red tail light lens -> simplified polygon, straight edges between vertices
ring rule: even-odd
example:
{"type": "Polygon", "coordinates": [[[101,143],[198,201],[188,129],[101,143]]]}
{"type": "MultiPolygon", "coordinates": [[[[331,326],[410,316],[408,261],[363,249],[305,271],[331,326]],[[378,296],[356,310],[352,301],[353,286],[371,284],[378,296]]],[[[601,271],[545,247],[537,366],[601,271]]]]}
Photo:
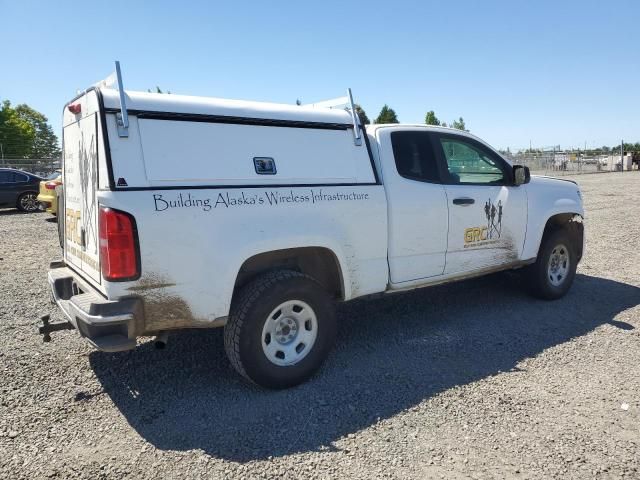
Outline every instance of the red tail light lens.
{"type": "Polygon", "coordinates": [[[68,110],[72,113],[77,115],[78,114],[81,112],[81,106],[78,102],[78,104],[73,104],[68,106],[68,110]]]}
{"type": "Polygon", "coordinates": [[[101,206],[99,214],[99,235],[101,268],[103,277],[109,281],[115,281],[134,280],[140,276],[137,243],[137,232],[134,218],[126,213],[101,206]]]}
{"type": "Polygon", "coordinates": [[[45,183],[45,188],[49,190],[55,190],[56,186],[61,185],[62,182],[58,181],[49,181],[45,183]]]}

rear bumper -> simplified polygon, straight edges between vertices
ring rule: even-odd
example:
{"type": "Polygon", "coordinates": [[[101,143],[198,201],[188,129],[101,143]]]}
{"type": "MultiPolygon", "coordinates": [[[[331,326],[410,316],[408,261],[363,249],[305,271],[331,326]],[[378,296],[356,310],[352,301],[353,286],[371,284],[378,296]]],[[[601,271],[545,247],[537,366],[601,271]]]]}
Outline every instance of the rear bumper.
{"type": "Polygon", "coordinates": [[[49,203],[47,202],[40,202],[40,210],[45,211],[55,216],[57,215],[56,209],[49,203]]]}
{"type": "Polygon", "coordinates": [[[41,209],[52,215],[56,215],[58,213],[57,210],[56,198],[47,196],[38,195],[37,199],[41,209]]]}
{"type": "Polygon", "coordinates": [[[40,204],[42,209],[51,214],[56,215],[57,205],[56,203],[57,199],[55,195],[46,194],[40,193],[37,198],[37,200],[40,204]]]}
{"type": "Polygon", "coordinates": [[[99,350],[110,352],[128,350],[136,347],[136,337],[144,324],[142,300],[134,297],[112,301],[105,298],[62,262],[53,262],[48,273],[48,279],[51,287],[52,299],[78,331],[82,337],[86,338],[92,346],[99,350]]]}

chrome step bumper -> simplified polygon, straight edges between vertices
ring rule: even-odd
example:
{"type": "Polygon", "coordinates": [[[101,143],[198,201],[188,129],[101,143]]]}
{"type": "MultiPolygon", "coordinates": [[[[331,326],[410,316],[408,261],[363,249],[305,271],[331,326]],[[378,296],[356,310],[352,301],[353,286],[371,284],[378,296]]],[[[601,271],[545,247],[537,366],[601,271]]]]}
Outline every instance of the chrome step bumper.
{"type": "Polygon", "coordinates": [[[57,304],[71,323],[85,339],[98,350],[109,352],[128,350],[136,347],[136,337],[143,324],[143,311],[142,301],[138,298],[127,298],[114,301],[106,299],[62,262],[53,262],[48,273],[48,278],[51,288],[53,302],[57,304]]]}

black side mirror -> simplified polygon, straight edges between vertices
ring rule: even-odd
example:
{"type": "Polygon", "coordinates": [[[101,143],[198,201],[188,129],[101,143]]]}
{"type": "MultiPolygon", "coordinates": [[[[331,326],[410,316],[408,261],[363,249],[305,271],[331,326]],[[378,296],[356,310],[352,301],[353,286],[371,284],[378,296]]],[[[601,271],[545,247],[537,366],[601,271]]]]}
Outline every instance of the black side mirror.
{"type": "Polygon", "coordinates": [[[517,186],[524,184],[529,183],[530,179],[530,172],[529,167],[520,165],[513,166],[513,171],[514,185],[517,186]]]}

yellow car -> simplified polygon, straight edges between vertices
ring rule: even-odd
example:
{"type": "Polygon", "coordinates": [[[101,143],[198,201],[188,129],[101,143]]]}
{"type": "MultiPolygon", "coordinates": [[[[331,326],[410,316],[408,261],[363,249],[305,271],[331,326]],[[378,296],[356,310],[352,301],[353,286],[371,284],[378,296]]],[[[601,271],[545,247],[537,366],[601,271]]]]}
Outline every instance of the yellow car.
{"type": "Polygon", "coordinates": [[[49,213],[55,216],[57,213],[57,202],[56,187],[62,184],[62,177],[60,172],[55,172],[47,177],[46,179],[40,182],[39,189],[39,193],[37,197],[37,200],[40,204],[41,209],[45,210],[49,213]]]}

